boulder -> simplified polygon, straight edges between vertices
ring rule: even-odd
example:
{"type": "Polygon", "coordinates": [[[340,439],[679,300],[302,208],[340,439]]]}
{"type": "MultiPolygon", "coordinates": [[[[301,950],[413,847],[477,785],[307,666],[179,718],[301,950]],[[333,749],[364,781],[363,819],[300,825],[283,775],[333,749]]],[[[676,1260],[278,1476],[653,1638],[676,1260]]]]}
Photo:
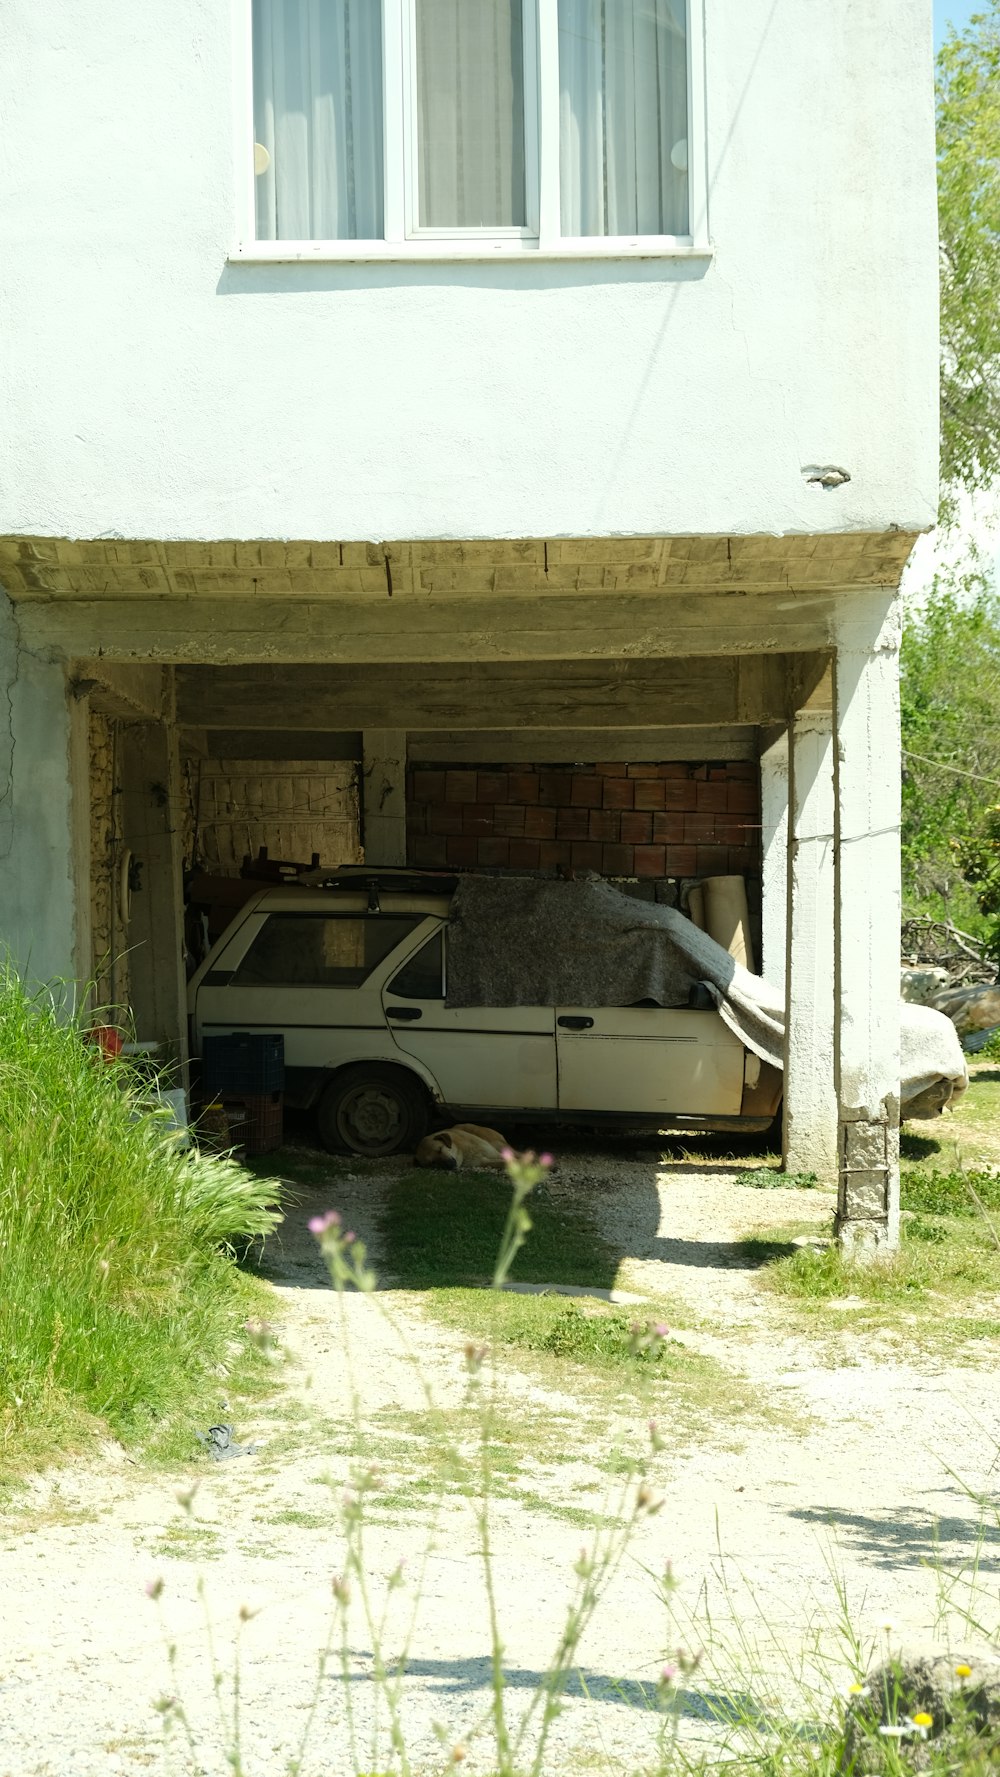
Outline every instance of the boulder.
{"type": "Polygon", "coordinates": [[[843,1744],[838,1769],[848,1777],[886,1777],[886,1773],[973,1770],[991,1771],[1000,1767],[1000,1664],[973,1657],[903,1654],[877,1667],[867,1676],[862,1693],[852,1699],[847,1714],[843,1744]]]}

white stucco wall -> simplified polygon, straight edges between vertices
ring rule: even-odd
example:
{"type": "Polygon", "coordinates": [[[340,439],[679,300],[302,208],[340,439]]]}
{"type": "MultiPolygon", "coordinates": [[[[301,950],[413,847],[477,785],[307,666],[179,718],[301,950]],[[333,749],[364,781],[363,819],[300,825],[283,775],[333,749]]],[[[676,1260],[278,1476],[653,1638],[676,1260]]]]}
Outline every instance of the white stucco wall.
{"type": "Polygon", "coordinates": [[[936,483],[936,296],[930,11],[927,0],[705,0],[711,261],[264,265],[226,263],[236,236],[231,6],[226,0],[136,6],[133,0],[9,0],[0,19],[0,102],[7,168],[0,240],[0,300],[6,335],[0,475],[0,531],[78,536],[384,538],[812,531],[926,525],[934,519],[936,483]],[[842,462],[854,479],[834,494],[804,485],[801,466],[842,462]]]}

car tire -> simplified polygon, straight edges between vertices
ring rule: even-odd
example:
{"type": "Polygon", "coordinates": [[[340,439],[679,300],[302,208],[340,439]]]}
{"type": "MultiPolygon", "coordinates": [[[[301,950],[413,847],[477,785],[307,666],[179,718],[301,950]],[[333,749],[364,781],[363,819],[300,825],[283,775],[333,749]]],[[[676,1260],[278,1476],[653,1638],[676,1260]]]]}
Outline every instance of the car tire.
{"type": "Polygon", "coordinates": [[[328,1151],[366,1158],[381,1158],[407,1151],[412,1153],[429,1128],[430,1110],[427,1094],[418,1081],[403,1069],[376,1063],[349,1066],[335,1076],[320,1098],[317,1109],[317,1122],[321,1140],[328,1151]]]}

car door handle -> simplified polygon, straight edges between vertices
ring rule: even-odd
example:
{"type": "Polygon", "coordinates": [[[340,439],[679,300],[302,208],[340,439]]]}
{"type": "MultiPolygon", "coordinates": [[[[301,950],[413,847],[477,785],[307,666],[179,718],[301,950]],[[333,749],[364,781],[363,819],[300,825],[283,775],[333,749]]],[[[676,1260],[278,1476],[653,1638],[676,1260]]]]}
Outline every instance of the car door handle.
{"type": "Polygon", "coordinates": [[[414,1007],[391,1007],[386,1009],[387,1018],[399,1021],[415,1021],[423,1018],[421,1009],[414,1007]]]}
{"type": "Polygon", "coordinates": [[[559,1016],[558,1021],[559,1026],[571,1030],[581,1030],[593,1028],[594,1018],[582,1016],[559,1016]]]}

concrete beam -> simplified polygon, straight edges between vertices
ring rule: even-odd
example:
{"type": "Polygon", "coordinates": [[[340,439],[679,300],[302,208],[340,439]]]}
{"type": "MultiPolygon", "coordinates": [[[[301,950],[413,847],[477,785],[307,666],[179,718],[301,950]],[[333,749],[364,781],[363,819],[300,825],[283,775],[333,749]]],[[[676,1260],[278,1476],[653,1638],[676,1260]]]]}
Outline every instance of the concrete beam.
{"type": "Polygon", "coordinates": [[[304,662],[446,664],[464,667],[469,662],[733,655],[828,650],[839,597],[829,592],[596,594],[518,598],[461,596],[387,597],[384,592],[351,599],[189,599],[29,600],[18,607],[27,645],[55,650],[72,659],[92,654],[98,636],[106,659],[219,664],[304,662]]]}
{"type": "Polygon", "coordinates": [[[461,672],[418,673],[398,663],[377,668],[330,666],[177,669],[178,722],[208,729],[295,729],[388,727],[419,731],[495,729],[499,716],[510,729],[648,728],[653,724],[708,727],[761,724],[786,719],[787,658],[781,655],[738,658],[605,660],[589,664],[566,662],[554,667],[538,662],[504,664],[467,662],[461,672]]]}
{"type": "Polygon", "coordinates": [[[180,737],[183,751],[219,759],[277,759],[340,762],[361,762],[363,747],[361,732],[293,730],[289,731],[245,729],[233,730],[206,730],[195,728],[183,728],[180,737]]]}
{"type": "Polygon", "coordinates": [[[452,764],[481,763],[592,764],[602,762],[751,760],[756,757],[755,727],[652,727],[647,729],[485,730],[471,732],[431,731],[408,734],[408,758],[411,763],[452,764]]]}
{"type": "Polygon", "coordinates": [[[89,695],[91,708],[108,716],[130,720],[140,717],[158,720],[166,713],[170,696],[169,669],[161,665],[120,662],[100,658],[75,661],[70,672],[70,688],[75,696],[89,695]]]}
{"type": "Polygon", "coordinates": [[[406,865],[406,730],[367,729],[363,737],[362,802],[362,839],[365,863],[381,866],[406,865]]]}

